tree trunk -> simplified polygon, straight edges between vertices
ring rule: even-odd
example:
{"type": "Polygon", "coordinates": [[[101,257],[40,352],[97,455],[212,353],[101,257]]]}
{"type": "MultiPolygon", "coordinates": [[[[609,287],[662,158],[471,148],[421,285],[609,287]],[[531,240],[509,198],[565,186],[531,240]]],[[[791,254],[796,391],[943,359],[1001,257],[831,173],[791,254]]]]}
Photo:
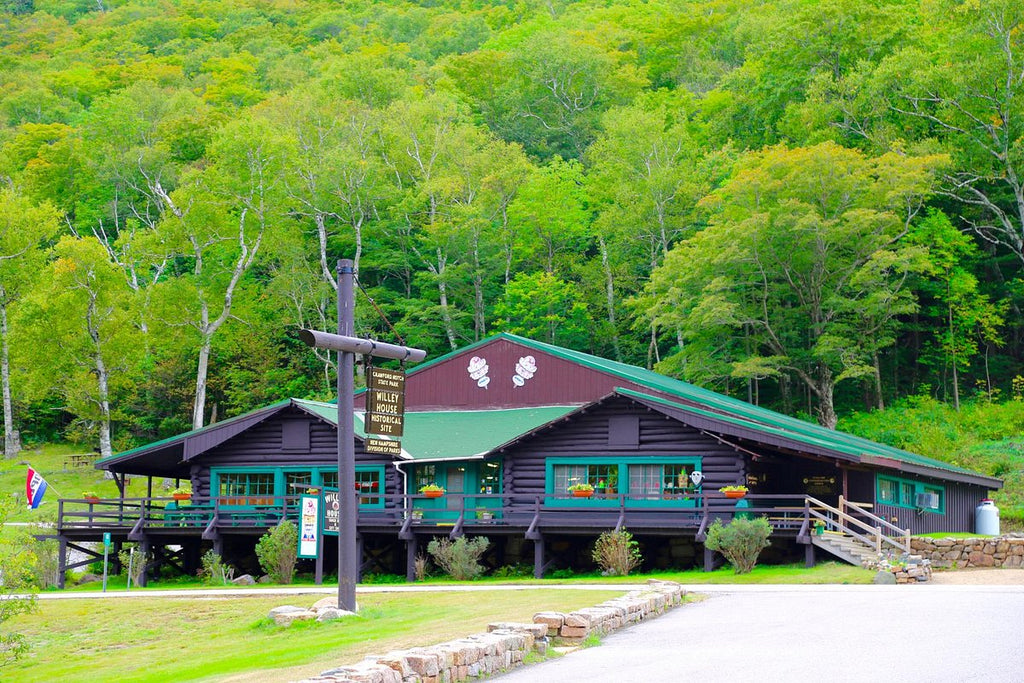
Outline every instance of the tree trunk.
{"type": "Polygon", "coordinates": [[[954,335],[953,312],[951,304],[948,308],[948,319],[952,360],[953,399],[954,407],[957,412],[960,411],[959,388],[956,347],[956,340],[954,335]]]}
{"type": "Polygon", "coordinates": [[[834,407],[834,384],[831,378],[831,372],[826,369],[823,371],[821,379],[819,381],[816,393],[819,403],[818,411],[820,424],[828,429],[835,430],[838,419],[834,407]]]}
{"type": "MultiPolygon", "coordinates": [[[[0,298],[0,378],[2,382],[4,429],[4,450],[5,458],[13,458],[17,456],[19,450],[13,424],[13,411],[10,381],[10,372],[7,309],[5,298],[0,298]]],[[[0,286],[0,297],[5,297],[5,292],[0,286]]]]}
{"type": "Polygon", "coordinates": [[[876,398],[876,406],[878,410],[883,410],[885,409],[880,370],[880,363],[877,349],[873,351],[873,365],[874,387],[876,398]]]}
{"type": "Polygon", "coordinates": [[[440,305],[442,314],[442,318],[449,343],[452,350],[457,349],[457,343],[448,304],[446,283],[440,278],[438,282],[440,305]]]}
{"type": "Polygon", "coordinates": [[[108,373],[98,347],[95,360],[99,392],[98,401],[101,413],[101,418],[99,428],[99,442],[101,459],[112,456],[110,413],[108,382],[108,373]]]}
{"type": "Polygon", "coordinates": [[[193,429],[198,429],[204,426],[205,405],[209,362],[212,343],[212,333],[204,335],[203,342],[200,350],[197,369],[192,421],[193,429]]]}
{"type": "Polygon", "coordinates": [[[608,249],[603,236],[599,234],[598,239],[601,255],[602,264],[605,276],[606,283],[606,296],[608,312],[608,317],[615,360],[622,362],[619,336],[617,328],[615,305],[615,295],[613,274],[610,265],[608,249]]]}

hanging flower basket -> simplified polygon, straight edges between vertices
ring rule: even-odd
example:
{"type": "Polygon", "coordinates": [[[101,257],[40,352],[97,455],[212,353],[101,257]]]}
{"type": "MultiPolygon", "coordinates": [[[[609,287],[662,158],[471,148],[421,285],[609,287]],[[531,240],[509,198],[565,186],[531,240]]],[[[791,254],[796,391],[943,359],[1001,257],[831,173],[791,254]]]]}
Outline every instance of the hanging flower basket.
{"type": "Polygon", "coordinates": [[[175,501],[183,501],[190,500],[193,494],[190,493],[173,493],[172,496],[175,501]]]}

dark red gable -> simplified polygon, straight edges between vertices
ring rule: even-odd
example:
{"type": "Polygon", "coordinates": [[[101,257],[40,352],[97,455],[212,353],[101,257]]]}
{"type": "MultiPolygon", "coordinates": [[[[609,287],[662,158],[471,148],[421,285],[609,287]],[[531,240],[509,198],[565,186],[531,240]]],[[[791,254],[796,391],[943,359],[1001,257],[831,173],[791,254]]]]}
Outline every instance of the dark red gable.
{"type": "MultiPolygon", "coordinates": [[[[490,409],[562,405],[579,405],[596,400],[610,393],[617,386],[635,386],[630,382],[501,337],[456,353],[424,368],[410,371],[406,378],[405,410],[490,409]]],[[[363,396],[356,396],[356,408],[364,407],[363,396]]]]}

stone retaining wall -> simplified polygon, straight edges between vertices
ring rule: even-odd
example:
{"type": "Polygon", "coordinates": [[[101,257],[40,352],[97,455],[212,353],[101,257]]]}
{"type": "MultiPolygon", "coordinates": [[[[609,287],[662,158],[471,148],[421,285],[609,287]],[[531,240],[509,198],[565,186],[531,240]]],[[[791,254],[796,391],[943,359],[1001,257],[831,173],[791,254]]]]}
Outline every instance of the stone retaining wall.
{"type": "Polygon", "coordinates": [[[500,622],[490,624],[486,632],[432,646],[391,652],[381,656],[370,656],[359,664],[328,670],[301,683],[452,683],[486,677],[522,665],[529,653],[546,654],[549,644],[579,644],[591,634],[604,635],[616,629],[648,619],[682,603],[685,592],[677,583],[649,580],[646,588],[572,613],[544,612],[535,615],[534,622],[529,624],[500,622]]]}
{"type": "Polygon", "coordinates": [[[1020,568],[1024,565],[1024,534],[1010,534],[997,537],[957,538],[911,538],[911,545],[913,552],[931,560],[933,566],[937,568],[997,567],[1020,568]]]}

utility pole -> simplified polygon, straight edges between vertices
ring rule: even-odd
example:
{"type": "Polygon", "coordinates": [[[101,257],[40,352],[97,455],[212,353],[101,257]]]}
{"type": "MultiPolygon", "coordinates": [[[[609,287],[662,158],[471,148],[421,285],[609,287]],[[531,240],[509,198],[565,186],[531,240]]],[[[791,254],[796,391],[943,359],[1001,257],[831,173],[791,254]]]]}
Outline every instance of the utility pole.
{"type": "Polygon", "coordinates": [[[427,353],[423,350],[352,337],[354,326],[354,271],[353,260],[338,260],[338,284],[337,295],[338,333],[334,334],[310,330],[300,330],[299,338],[309,346],[337,351],[337,417],[338,479],[340,511],[338,545],[338,608],[356,612],[355,590],[358,579],[357,530],[358,497],[355,491],[354,418],[354,369],[355,353],[412,362],[422,361],[427,353]]]}

